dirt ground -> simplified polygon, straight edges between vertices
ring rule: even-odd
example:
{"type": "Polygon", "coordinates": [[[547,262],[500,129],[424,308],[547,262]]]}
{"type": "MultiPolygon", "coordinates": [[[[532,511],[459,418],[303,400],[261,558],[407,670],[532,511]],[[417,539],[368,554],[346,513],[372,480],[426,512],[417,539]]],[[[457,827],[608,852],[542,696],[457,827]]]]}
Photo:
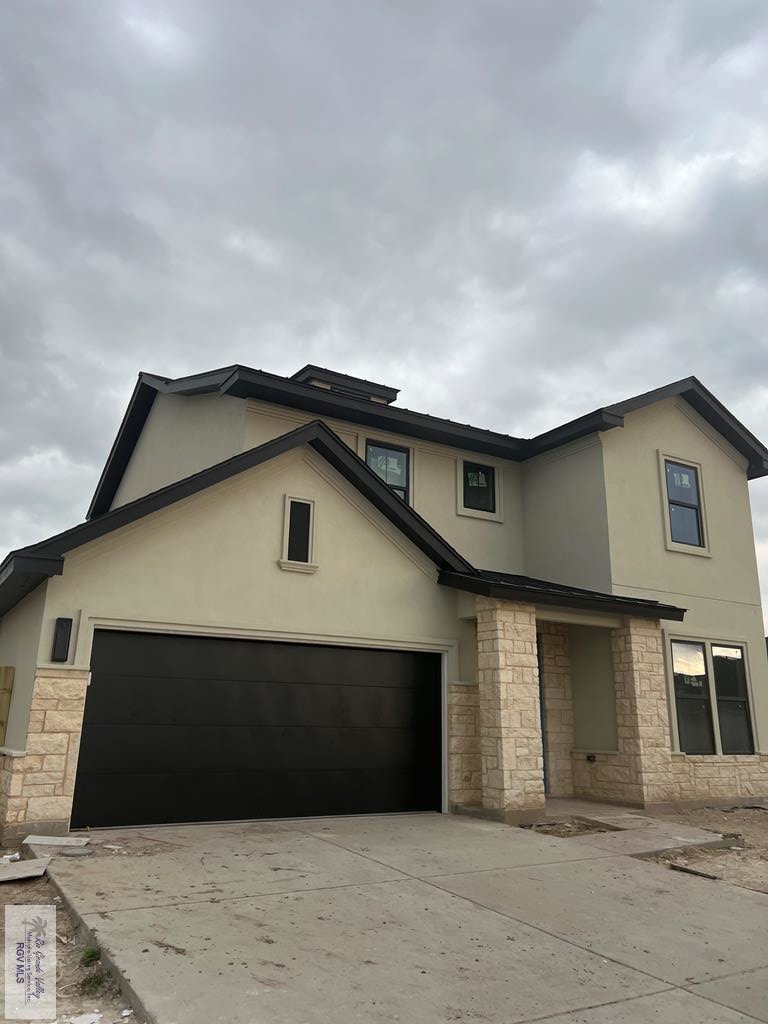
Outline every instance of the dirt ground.
{"type": "MultiPolygon", "coordinates": [[[[144,1024],[132,1010],[126,1017],[122,1014],[130,1008],[101,964],[97,949],[90,948],[82,941],[72,921],[45,875],[41,878],[2,883],[0,887],[0,905],[27,904],[56,905],[57,961],[57,1024],[68,1024],[82,1015],[95,1015],[87,1021],[94,1024],[144,1024]]],[[[4,928],[3,915],[0,915],[0,929],[4,928]]]]}
{"type": "Polygon", "coordinates": [[[571,821],[562,821],[542,822],[529,826],[522,826],[530,828],[538,833],[561,838],[569,838],[587,834],[602,833],[609,831],[608,829],[586,822],[575,820],[571,821]]]}
{"type": "Polygon", "coordinates": [[[659,855],[654,859],[662,863],[681,865],[705,872],[730,883],[768,894],[768,808],[750,808],[705,808],[651,815],[661,820],[678,822],[733,836],[733,845],[722,849],[691,849],[659,855]]]}

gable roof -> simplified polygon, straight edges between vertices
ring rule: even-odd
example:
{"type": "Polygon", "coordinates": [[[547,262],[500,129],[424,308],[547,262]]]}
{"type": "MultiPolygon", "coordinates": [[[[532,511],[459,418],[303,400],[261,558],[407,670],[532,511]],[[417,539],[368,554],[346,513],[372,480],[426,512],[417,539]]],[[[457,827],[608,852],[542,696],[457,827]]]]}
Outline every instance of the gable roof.
{"type": "Polygon", "coordinates": [[[318,420],[212,466],[38,543],[9,553],[0,566],[0,616],[46,578],[62,573],[65,553],[225,480],[305,444],[310,446],[337,470],[440,569],[472,573],[475,569],[415,511],[400,498],[324,423],[318,420]]]}
{"type": "MultiPolygon", "coordinates": [[[[593,433],[621,427],[628,413],[673,396],[684,399],[747,459],[749,479],[768,475],[768,449],[693,376],[614,404],[600,408],[532,438],[525,439],[314,386],[307,382],[314,367],[308,365],[289,378],[236,364],[175,380],[141,372],[86,515],[89,519],[109,511],[157,393],[187,396],[216,393],[245,399],[250,398],[338,419],[360,423],[371,427],[513,461],[522,461],[593,433]]],[[[383,385],[369,385],[385,392],[397,393],[383,385]]]]}
{"type": "Polygon", "coordinates": [[[658,618],[683,619],[684,609],[643,599],[621,598],[594,591],[583,590],[509,574],[477,570],[462,556],[425,520],[389,488],[358,455],[321,421],[316,420],[267,442],[38,543],[9,553],[0,566],[0,617],[47,578],[64,573],[64,554],[74,549],[305,444],[309,446],[330,464],[435,564],[439,571],[438,583],[451,587],[507,599],[620,612],[658,618]]]}

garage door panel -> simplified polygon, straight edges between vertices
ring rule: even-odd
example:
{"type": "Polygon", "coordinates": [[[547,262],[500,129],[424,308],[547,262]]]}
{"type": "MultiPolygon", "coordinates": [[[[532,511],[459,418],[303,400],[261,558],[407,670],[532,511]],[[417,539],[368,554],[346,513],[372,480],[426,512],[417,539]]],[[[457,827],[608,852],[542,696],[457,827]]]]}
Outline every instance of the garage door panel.
{"type": "MultiPolygon", "coordinates": [[[[229,679],[251,681],[256,673],[260,679],[281,683],[301,680],[307,683],[326,683],[330,681],[343,685],[374,686],[384,684],[390,687],[413,686],[422,678],[423,671],[418,662],[408,662],[407,652],[376,650],[374,659],[367,649],[287,643],[141,633],[118,633],[111,631],[98,631],[111,637],[106,651],[94,652],[91,667],[93,673],[112,673],[117,669],[126,676],[145,676],[149,668],[158,678],[214,680],[221,678],[222,658],[215,645],[227,645],[226,674],[229,679]]],[[[416,659],[431,657],[416,653],[416,659]]]]}
{"type": "Polygon", "coordinates": [[[181,730],[170,730],[164,726],[146,725],[139,734],[126,732],[124,726],[101,726],[92,728],[80,756],[79,769],[81,773],[126,774],[142,772],[175,774],[197,771],[201,760],[206,760],[215,771],[290,771],[295,769],[338,770],[364,770],[391,767],[400,770],[416,770],[421,762],[420,752],[414,750],[411,731],[406,729],[347,729],[332,727],[321,729],[292,728],[269,726],[244,726],[212,731],[202,726],[181,730]]]}
{"type": "Polygon", "coordinates": [[[416,687],[366,686],[361,693],[356,686],[340,685],[333,680],[323,684],[232,681],[228,679],[180,680],[115,674],[99,676],[99,684],[89,692],[89,723],[144,724],[149,706],[156,721],[177,725],[215,725],[240,724],[245,709],[252,709],[254,716],[279,724],[290,725],[297,724],[365,726],[375,724],[386,726],[416,725],[433,714],[433,706],[416,687]]]}
{"type": "Polygon", "coordinates": [[[438,809],[441,801],[441,708],[439,656],[416,652],[386,651],[211,638],[97,631],[94,641],[91,684],[88,689],[72,820],[74,827],[438,809]]]}
{"type": "Polygon", "coordinates": [[[119,808],[110,798],[114,781],[102,776],[89,776],[83,783],[79,798],[84,807],[104,806],[98,822],[83,821],[78,827],[107,827],[124,825],[127,818],[136,824],[154,824],[208,820],[235,820],[259,818],[304,817],[308,800],[313,808],[311,816],[390,812],[393,792],[398,798],[400,812],[423,810],[424,794],[414,789],[409,773],[392,771],[319,773],[298,771],[287,775],[277,773],[243,777],[242,773],[198,773],[176,776],[172,788],[167,787],[165,775],[132,775],[119,808]],[[201,818],[200,810],[216,806],[216,816],[201,818]]]}

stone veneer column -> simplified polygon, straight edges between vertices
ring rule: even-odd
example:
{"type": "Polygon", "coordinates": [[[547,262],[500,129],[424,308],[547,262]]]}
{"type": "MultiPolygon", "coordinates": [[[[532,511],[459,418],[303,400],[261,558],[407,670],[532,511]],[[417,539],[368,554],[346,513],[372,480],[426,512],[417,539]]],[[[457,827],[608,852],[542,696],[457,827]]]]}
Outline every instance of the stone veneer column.
{"type": "Polygon", "coordinates": [[[67,830],[72,806],[88,675],[86,670],[62,669],[37,669],[30,714],[26,755],[18,757],[0,756],[0,827],[3,842],[10,842],[32,831],[61,833],[67,830]]]}
{"type": "Polygon", "coordinates": [[[622,627],[612,630],[612,639],[616,692],[617,735],[619,752],[627,756],[627,796],[643,803],[654,803],[675,798],[671,769],[671,745],[666,682],[663,657],[663,638],[658,620],[627,617],[622,627]]]}
{"type": "Polygon", "coordinates": [[[490,816],[511,822],[534,818],[544,806],[543,763],[539,700],[535,610],[534,605],[477,597],[477,621],[482,807],[490,816]]]}
{"type": "Polygon", "coordinates": [[[479,715],[478,686],[472,684],[450,683],[448,687],[448,766],[449,800],[451,807],[478,807],[481,803],[481,763],[478,719],[479,715]]]}
{"type": "Polygon", "coordinates": [[[573,795],[574,787],[572,752],[574,745],[574,720],[568,626],[559,623],[542,622],[537,629],[540,635],[541,693],[544,704],[544,744],[546,757],[548,792],[552,797],[569,797],[573,795]]]}

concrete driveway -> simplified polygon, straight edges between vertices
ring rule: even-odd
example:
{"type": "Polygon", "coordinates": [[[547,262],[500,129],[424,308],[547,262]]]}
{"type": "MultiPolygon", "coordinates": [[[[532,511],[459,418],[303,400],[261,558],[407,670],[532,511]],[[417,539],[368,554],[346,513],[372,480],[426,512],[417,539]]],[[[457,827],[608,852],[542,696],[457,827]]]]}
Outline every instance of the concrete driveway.
{"type": "Polygon", "coordinates": [[[491,1022],[556,1021],[560,1024],[737,1024],[768,1020],[768,896],[679,873],[576,839],[558,839],[473,819],[429,814],[122,830],[94,834],[95,856],[79,859],[53,858],[49,871],[65,898],[125,980],[136,1008],[156,1024],[346,1024],[350,1022],[491,1022]]]}

